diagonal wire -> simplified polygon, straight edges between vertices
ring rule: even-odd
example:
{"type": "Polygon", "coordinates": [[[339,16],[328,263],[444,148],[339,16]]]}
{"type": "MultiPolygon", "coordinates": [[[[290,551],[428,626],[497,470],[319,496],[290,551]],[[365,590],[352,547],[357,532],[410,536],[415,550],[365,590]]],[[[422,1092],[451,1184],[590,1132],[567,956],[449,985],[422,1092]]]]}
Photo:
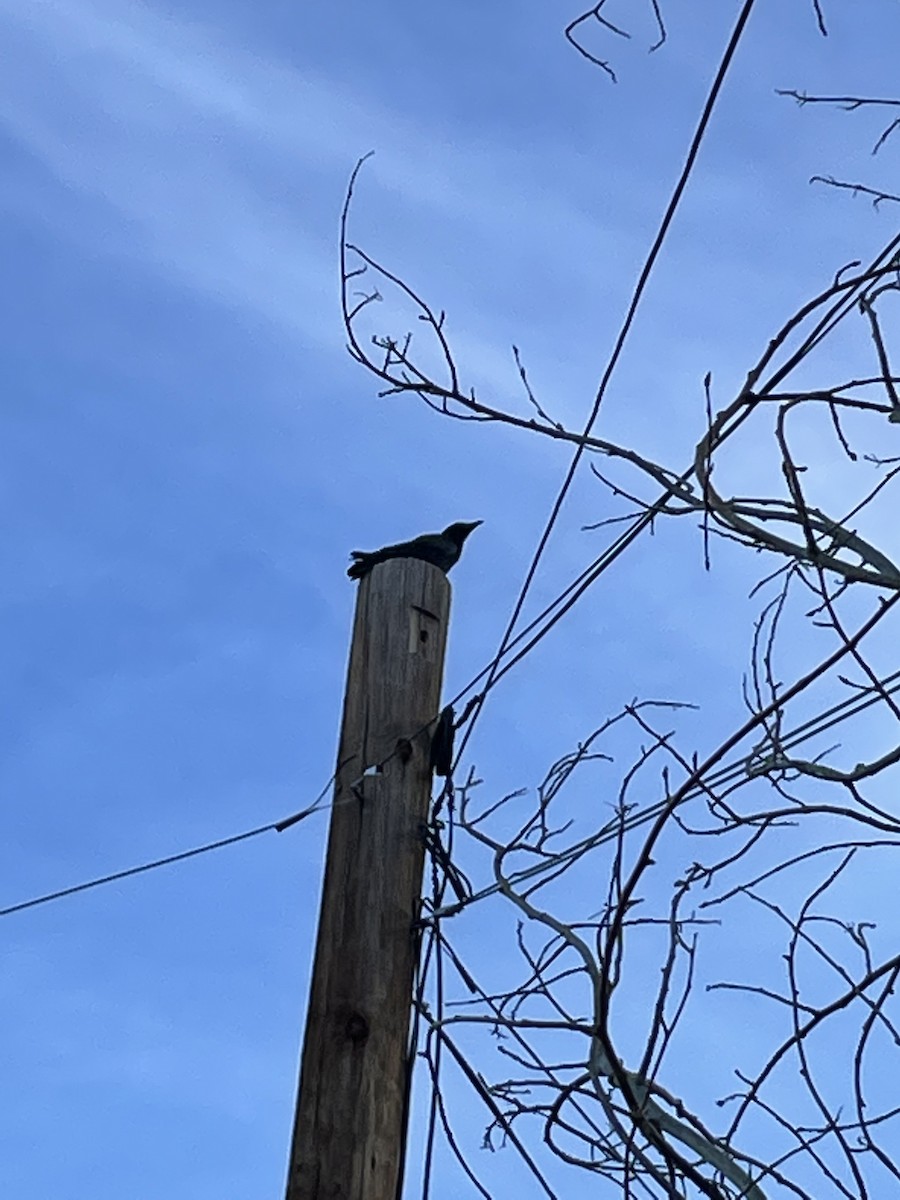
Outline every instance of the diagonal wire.
{"type": "MultiPolygon", "coordinates": [[[[516,885],[542,875],[585,853],[641,826],[657,817],[671,803],[667,796],[622,818],[617,817],[605,827],[565,850],[510,875],[508,882],[516,885]]],[[[867,695],[853,695],[799,725],[779,739],[783,748],[789,750],[843,722],[881,701],[881,694],[873,690],[867,695]]],[[[684,796],[686,802],[714,788],[720,788],[736,781],[747,772],[747,757],[743,754],[738,760],[718,769],[684,796]]],[[[494,883],[474,893],[465,902],[454,902],[431,913],[423,921],[431,922],[457,914],[471,905],[499,893],[502,884],[494,883]]],[[[889,695],[900,692],[900,669],[886,677],[883,690],[889,695]]]]}
{"type": "MultiPolygon", "coordinates": [[[[586,440],[594,427],[610,381],[623,351],[645,291],[696,163],[703,140],[756,0],[745,0],[709,91],[683,166],[636,284],[615,343],[602,375],[582,437],[586,440]]],[[[583,439],[577,446],[538,544],[489,673],[487,684],[465,733],[459,752],[460,757],[473,731],[500,660],[506,650],[525,603],[540,562],[586,449],[583,439]]]]}
{"type": "Polygon", "coordinates": [[[336,803],[349,802],[352,796],[345,801],[338,801],[329,806],[323,806],[321,801],[334,780],[334,774],[314,801],[306,807],[279,821],[267,823],[246,831],[174,854],[86,881],[72,886],[34,897],[0,909],[0,917],[4,917],[59,900],[117,881],[153,871],[166,866],[206,854],[251,839],[268,832],[283,832],[324,807],[334,807],[336,803]]]}

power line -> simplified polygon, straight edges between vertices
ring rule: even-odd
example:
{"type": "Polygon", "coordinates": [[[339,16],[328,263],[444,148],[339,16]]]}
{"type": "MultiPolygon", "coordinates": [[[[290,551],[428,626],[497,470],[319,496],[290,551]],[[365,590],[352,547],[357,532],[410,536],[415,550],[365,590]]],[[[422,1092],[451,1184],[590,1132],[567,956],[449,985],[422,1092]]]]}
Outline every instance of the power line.
{"type": "MultiPolygon", "coordinates": [[[[509,876],[508,884],[518,885],[539,877],[626,833],[630,832],[659,816],[670,803],[670,797],[665,797],[622,818],[617,818],[577,843],[509,876]]],[[[865,693],[853,695],[800,724],[794,729],[781,735],[779,745],[784,750],[792,749],[832,728],[882,700],[881,692],[871,689],[865,693]]],[[[683,796],[684,803],[694,799],[710,789],[729,786],[748,774],[749,755],[742,755],[737,760],[711,773],[705,781],[700,781],[683,796]]],[[[500,882],[486,886],[468,897],[464,902],[457,901],[439,908],[423,916],[421,924],[431,926],[442,918],[455,915],[477,902],[498,894],[502,889],[500,882]]],[[[888,695],[900,692],[900,671],[895,671],[885,678],[882,690],[888,695]]]]}
{"type": "Polygon", "coordinates": [[[26,900],[0,910],[0,917],[8,916],[34,907],[70,896],[119,880],[157,869],[164,866],[206,853],[249,839],[276,828],[276,824],[269,824],[255,829],[140,865],[126,869],[63,889],[26,900]]]}
{"type": "MultiPolygon", "coordinates": [[[[322,799],[336,778],[337,770],[310,805],[280,820],[184,851],[61,889],[0,909],[1,918],[123,879],[128,878],[248,840],[267,832],[283,832],[322,808],[322,799]]],[[[855,694],[799,725],[780,739],[782,749],[790,749],[858,714],[881,699],[881,695],[873,689],[870,693],[855,694]]],[[[512,875],[511,882],[518,883],[540,875],[585,850],[588,845],[593,848],[618,835],[623,826],[617,821],[577,845],[543,862],[512,875]]],[[[705,786],[725,786],[736,781],[747,769],[747,757],[743,756],[738,762],[722,767],[710,776],[705,786]]],[[[430,914],[428,921],[457,913],[475,902],[496,894],[501,889],[497,883],[475,893],[463,904],[456,902],[430,914]]],[[[625,823],[626,832],[657,816],[668,801],[664,799],[628,816],[625,823]]],[[[884,679],[884,689],[889,695],[900,691],[900,671],[895,671],[884,679]]],[[[691,798],[706,789],[699,785],[685,799],[691,798]]],[[[464,694],[486,672],[482,671],[459,696],[464,694]]]]}
{"type": "MultiPolygon", "coordinates": [[[[35,897],[0,909],[0,917],[8,916],[120,880],[148,872],[245,841],[270,831],[283,832],[323,807],[321,802],[345,763],[341,763],[311,804],[283,819],[168,856],[35,897]]],[[[470,681],[453,700],[454,704],[493,669],[537,626],[563,602],[565,607],[550,619],[547,629],[566,612],[590,583],[628,543],[634,529],[626,533],[562,592],[537,618],[508,643],[504,651],[470,681]]],[[[859,713],[882,699],[882,694],[873,689],[849,697],[797,726],[792,732],[782,734],[780,741],[782,750],[790,749],[859,713]]],[[[561,864],[575,853],[583,853],[588,843],[592,848],[617,835],[622,828],[618,822],[591,836],[583,843],[513,876],[512,882],[521,882],[561,864]]],[[[727,786],[748,770],[745,755],[738,762],[720,768],[709,777],[705,786],[727,786]]],[[[469,897],[465,903],[455,903],[433,912],[428,921],[455,913],[477,901],[496,894],[500,889],[495,883],[469,897]]],[[[627,830],[643,824],[658,814],[668,801],[664,799],[630,816],[626,823],[627,830]]],[[[545,633],[545,629],[488,684],[485,692],[519,661],[545,633]]],[[[900,670],[887,676],[882,691],[890,694],[900,691],[900,670]]],[[[377,765],[380,769],[398,752],[395,748],[377,765]]],[[[411,740],[423,732],[424,726],[402,741],[411,740]]],[[[685,800],[705,789],[698,785],[685,800]]],[[[329,806],[356,799],[350,796],[329,806]]]]}
{"type": "Polygon", "coordinates": [[[322,799],[334,780],[334,774],[311,805],[277,822],[271,822],[246,831],[171,855],[32,898],[1,909],[0,917],[6,917],[48,903],[72,896],[116,881],[152,871],[171,864],[192,858],[248,840],[270,831],[283,832],[320,809],[322,799]]]}
{"type": "Polygon", "coordinates": [[[519,619],[545,550],[587,447],[586,441],[596,422],[610,382],[623,352],[645,292],[692,174],[721,92],[756,0],[744,0],[743,4],[707,95],[681,171],[670,196],[652,244],[643,264],[614,344],[603,371],[588,418],[548,517],[489,672],[486,686],[477,702],[475,710],[462,740],[459,755],[463,752],[482,710],[486,698],[519,619]]]}

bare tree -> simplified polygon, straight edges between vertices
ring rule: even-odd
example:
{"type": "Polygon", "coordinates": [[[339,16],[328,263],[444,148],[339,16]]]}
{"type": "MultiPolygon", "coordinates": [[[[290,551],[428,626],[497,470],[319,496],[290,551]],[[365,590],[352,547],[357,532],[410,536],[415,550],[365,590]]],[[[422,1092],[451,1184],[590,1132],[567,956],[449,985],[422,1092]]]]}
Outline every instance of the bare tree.
{"type": "MultiPolygon", "coordinates": [[[[522,409],[501,407],[467,383],[442,310],[349,237],[350,211],[361,162],[352,175],[342,226],[343,313],[350,354],[380,381],[381,394],[421,400],[443,419],[496,423],[573,448],[569,471],[497,656],[476,681],[459,727],[469,733],[487,694],[609,569],[660,522],[686,518],[699,527],[708,569],[717,538],[760,555],[759,609],[743,696],[747,718],[706,755],[681,749],[683,705],[643,699],[608,717],[551,768],[536,789],[483,801],[474,772],[448,784],[437,801],[429,837],[435,864],[434,889],[423,911],[423,956],[416,1033],[433,1081],[430,1140],[441,1125],[475,1189],[486,1195],[468,1149],[456,1140],[441,1075],[449,1059],[485,1105],[485,1144],[513,1146],[545,1194],[555,1194],[533,1130],[559,1162],[609,1181],[623,1196],[748,1198],[885,1195],[900,1183],[900,1105],[883,1060],[900,1046],[900,1013],[895,1011],[900,949],[880,944],[870,924],[853,916],[848,881],[885,869],[900,843],[900,819],[884,801],[900,760],[900,671],[893,666],[900,567],[881,542],[885,527],[896,528],[900,406],[889,315],[900,291],[900,234],[890,238],[871,262],[842,265],[807,302],[780,322],[734,395],[717,400],[709,374],[703,382],[706,415],[689,462],[662,462],[593,432],[605,390],[684,189],[754,0],[744,4],[584,428],[567,428],[534,393],[519,350],[512,348],[523,391],[522,409]],[[523,599],[576,469],[583,459],[620,511],[595,526],[607,540],[595,559],[529,627],[518,627],[523,599]],[[453,916],[474,906],[502,903],[517,912],[521,971],[499,991],[482,986],[453,939],[453,916]],[[740,1028],[716,1045],[733,1063],[733,1094],[708,1097],[678,1064],[707,1048],[711,1002],[760,1013],[768,1043],[749,1066],[740,1028]],[[769,939],[768,968],[698,985],[697,950],[707,935],[739,941],[750,926],[769,939]],[[829,740],[836,728],[851,732],[880,713],[887,740],[868,761],[847,761],[829,740]],[[780,488],[738,492],[727,481],[735,458],[756,463],[762,437],[779,472],[780,488]],[[782,648],[811,627],[825,647],[804,673],[783,680],[782,648]],[[412,309],[415,333],[371,333],[372,304],[386,296],[412,309]],[[584,829],[584,780],[602,770],[605,790],[616,763],[615,805],[584,829]],[[460,874],[456,849],[465,838],[488,855],[494,877],[475,888],[460,874]],[[573,880],[586,872],[605,880],[597,910],[572,912],[573,880]],[[479,1029],[491,1031],[507,1071],[474,1062],[468,1036],[479,1029]],[[836,455],[853,498],[834,511],[828,479],[836,455]],[[824,349],[839,335],[852,352],[839,379],[824,349]]],[[[588,40],[595,34],[627,36],[601,2],[570,22],[565,35],[583,57],[613,76],[607,57],[588,40]]],[[[789,93],[802,103],[840,103],[852,108],[898,102],[789,93]]],[[[656,48],[667,38],[662,10],[649,0],[656,48]]],[[[897,125],[894,120],[877,141],[881,149],[897,125]]],[[[824,14],[813,0],[814,17],[824,32],[824,14]]]]}

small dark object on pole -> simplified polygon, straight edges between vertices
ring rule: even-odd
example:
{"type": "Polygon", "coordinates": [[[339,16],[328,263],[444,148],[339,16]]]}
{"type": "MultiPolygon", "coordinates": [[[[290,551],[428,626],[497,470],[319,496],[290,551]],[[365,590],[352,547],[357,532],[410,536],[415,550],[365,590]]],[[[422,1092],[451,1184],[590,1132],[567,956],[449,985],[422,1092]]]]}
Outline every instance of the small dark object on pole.
{"type": "Polygon", "coordinates": [[[455,727],[454,723],[455,713],[452,706],[448,705],[442,710],[432,737],[430,752],[430,765],[433,771],[437,776],[447,778],[450,774],[452,766],[455,727]]]}
{"type": "Polygon", "coordinates": [[[454,719],[456,714],[449,703],[439,716],[437,726],[431,736],[431,768],[436,775],[442,775],[445,780],[451,771],[454,760],[454,734],[456,730],[454,719]]]}

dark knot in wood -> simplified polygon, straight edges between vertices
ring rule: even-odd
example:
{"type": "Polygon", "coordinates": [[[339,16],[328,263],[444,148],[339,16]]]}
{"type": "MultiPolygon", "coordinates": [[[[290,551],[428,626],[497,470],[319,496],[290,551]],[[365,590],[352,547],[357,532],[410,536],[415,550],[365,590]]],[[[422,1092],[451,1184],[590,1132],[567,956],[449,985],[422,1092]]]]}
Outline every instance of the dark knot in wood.
{"type": "Polygon", "coordinates": [[[352,1043],[357,1044],[367,1040],[370,1031],[368,1022],[364,1015],[358,1011],[350,1014],[345,1023],[345,1035],[352,1043]]]}

